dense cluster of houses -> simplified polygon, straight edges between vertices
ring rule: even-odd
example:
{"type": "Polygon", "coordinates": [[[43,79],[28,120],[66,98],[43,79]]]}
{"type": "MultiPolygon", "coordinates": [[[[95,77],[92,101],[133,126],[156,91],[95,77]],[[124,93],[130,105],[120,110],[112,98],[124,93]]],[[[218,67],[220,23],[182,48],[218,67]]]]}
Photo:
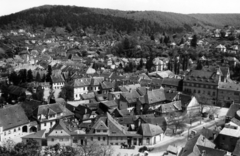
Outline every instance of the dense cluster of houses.
{"type": "MultiPolygon", "coordinates": [[[[240,86],[238,82],[231,80],[229,67],[223,67],[209,64],[210,60],[203,56],[194,62],[191,58],[183,58],[157,57],[153,59],[153,70],[148,72],[144,69],[147,61],[145,58],[123,58],[106,54],[107,48],[115,44],[115,40],[94,40],[87,36],[83,37],[77,41],[72,37],[64,38],[60,36],[49,36],[44,39],[37,39],[38,34],[27,33],[23,30],[16,32],[12,31],[9,35],[17,36],[27,35],[28,39],[24,40],[26,46],[17,54],[13,57],[0,62],[1,66],[1,83],[7,84],[7,88],[1,90],[2,95],[7,93],[8,98],[12,99],[11,104],[4,103],[0,111],[0,142],[18,138],[26,143],[29,139],[37,140],[41,146],[49,146],[57,144],[69,146],[85,145],[91,142],[97,142],[103,145],[126,145],[130,147],[136,145],[153,145],[161,141],[165,136],[174,132],[174,121],[181,116],[186,116],[190,118],[201,116],[202,110],[201,104],[217,105],[223,107],[230,107],[224,127],[214,131],[204,128],[200,135],[195,136],[187,142],[186,146],[181,151],[180,156],[187,156],[192,154],[199,155],[210,152],[216,152],[218,156],[225,155],[227,150],[235,156],[239,155],[240,136],[239,132],[240,108],[240,86]],[[26,82],[25,86],[15,85],[8,76],[15,71],[18,75],[22,69],[31,70],[33,78],[32,82],[26,82]],[[132,73],[124,73],[122,69],[132,63],[137,66],[140,62],[144,63],[142,69],[132,73]],[[33,96],[39,86],[44,92],[42,101],[35,100],[33,96]],[[64,98],[59,96],[63,91],[70,93],[64,98]],[[46,80],[45,76],[49,73],[51,69],[50,80],[46,80]],[[201,69],[197,69],[200,63],[201,69]],[[34,88],[30,92],[29,88],[34,88]]],[[[220,44],[215,48],[220,52],[238,53],[238,48],[237,44],[227,48],[220,44]]],[[[235,66],[240,62],[235,58],[228,57],[222,61],[226,64],[235,66]]],[[[173,154],[179,153],[175,146],[170,146],[167,151],[173,154]]],[[[3,44],[4,49],[16,49],[16,45],[3,44]]],[[[198,42],[199,47],[207,44],[204,40],[198,42]]],[[[188,41],[181,46],[191,46],[188,41]]],[[[171,48],[177,47],[172,43],[171,48]]]]}

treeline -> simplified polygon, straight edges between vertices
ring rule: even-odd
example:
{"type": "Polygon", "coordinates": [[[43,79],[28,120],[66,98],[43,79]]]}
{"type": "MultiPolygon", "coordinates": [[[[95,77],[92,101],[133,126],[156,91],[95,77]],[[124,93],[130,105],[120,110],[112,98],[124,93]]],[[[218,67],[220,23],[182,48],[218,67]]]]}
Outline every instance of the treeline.
{"type": "Polygon", "coordinates": [[[32,26],[33,30],[40,29],[46,27],[66,27],[70,32],[74,30],[85,29],[89,28],[93,29],[95,33],[104,34],[108,30],[113,30],[117,32],[123,31],[128,33],[136,31],[140,31],[147,34],[164,31],[175,32],[181,32],[185,30],[191,31],[191,26],[187,24],[181,25],[173,24],[172,19],[170,23],[167,18],[161,22],[157,21],[153,18],[146,18],[149,16],[144,16],[145,18],[140,18],[140,15],[134,16],[130,14],[126,14],[129,16],[125,16],[125,12],[121,11],[122,13],[116,16],[107,10],[101,9],[93,9],[81,7],[63,6],[51,6],[49,7],[43,7],[35,8],[27,10],[17,13],[1,17],[0,20],[0,28],[5,29],[15,29],[27,27],[32,26]]]}

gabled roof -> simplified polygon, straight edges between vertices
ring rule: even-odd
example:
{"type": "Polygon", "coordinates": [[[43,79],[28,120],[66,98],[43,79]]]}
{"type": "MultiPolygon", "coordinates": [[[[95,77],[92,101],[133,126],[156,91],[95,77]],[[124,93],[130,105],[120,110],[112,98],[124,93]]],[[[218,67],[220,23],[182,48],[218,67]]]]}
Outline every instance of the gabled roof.
{"type": "Polygon", "coordinates": [[[140,96],[137,91],[133,90],[130,92],[125,92],[121,93],[121,96],[129,103],[133,103],[137,101],[137,100],[140,96]]]}
{"type": "Polygon", "coordinates": [[[108,130],[108,128],[105,123],[101,120],[100,120],[96,123],[97,124],[92,127],[96,130],[108,130]]]}
{"type": "Polygon", "coordinates": [[[226,115],[227,118],[233,118],[238,110],[240,110],[240,104],[238,103],[233,103],[230,107],[226,115]]]}
{"type": "Polygon", "coordinates": [[[117,101],[112,100],[110,101],[103,101],[99,103],[103,104],[109,108],[116,108],[118,106],[116,102],[117,101]]]}
{"type": "Polygon", "coordinates": [[[167,100],[166,99],[165,95],[164,90],[160,89],[155,89],[157,90],[147,91],[147,94],[145,96],[146,103],[150,104],[154,104],[160,102],[167,100]]]}
{"type": "Polygon", "coordinates": [[[21,138],[24,138],[29,139],[27,138],[32,139],[44,139],[45,137],[45,135],[46,129],[42,130],[36,132],[32,134],[27,135],[21,138]]]}
{"type": "Polygon", "coordinates": [[[92,85],[91,84],[91,79],[89,78],[81,78],[79,79],[74,79],[73,86],[76,87],[84,87],[92,85]]]}
{"type": "Polygon", "coordinates": [[[115,83],[113,82],[103,81],[101,84],[102,89],[111,89],[115,87],[115,83]]]}
{"type": "Polygon", "coordinates": [[[59,122],[54,125],[49,132],[47,136],[64,136],[64,134],[56,133],[51,133],[55,130],[62,130],[66,132],[68,137],[69,136],[71,135],[71,131],[67,128],[67,125],[62,121],[64,120],[59,120],[59,122]]]}
{"type": "Polygon", "coordinates": [[[211,148],[215,148],[215,144],[213,143],[209,140],[203,136],[202,135],[198,135],[193,138],[187,141],[187,142],[180,155],[181,156],[190,156],[192,154],[196,153],[196,150],[199,150],[196,148],[194,148],[198,145],[211,148]]]}
{"type": "Polygon", "coordinates": [[[139,87],[138,89],[137,87],[137,92],[142,96],[144,96],[147,92],[147,88],[145,87],[139,87]]]}
{"type": "Polygon", "coordinates": [[[163,104],[160,106],[162,111],[162,113],[169,113],[173,112],[180,111],[182,110],[181,103],[181,101],[175,101],[170,103],[164,104],[163,104]]]}
{"type": "Polygon", "coordinates": [[[53,83],[65,82],[65,81],[62,75],[60,74],[53,74],[51,77],[53,83]]]}
{"type": "Polygon", "coordinates": [[[104,81],[104,77],[93,77],[91,83],[91,85],[96,86],[97,86],[104,81]]]}
{"type": "Polygon", "coordinates": [[[63,113],[62,117],[63,116],[68,116],[75,115],[61,104],[57,103],[55,104],[39,105],[37,109],[34,111],[34,115],[36,116],[41,115],[46,115],[44,116],[48,115],[49,111],[52,113],[59,114],[59,113],[63,113]]]}
{"type": "Polygon", "coordinates": [[[199,145],[197,145],[198,151],[194,153],[199,154],[195,156],[202,155],[200,154],[204,151],[205,152],[204,156],[224,156],[228,153],[225,151],[216,149],[203,146],[199,145]]]}
{"type": "Polygon", "coordinates": [[[166,123],[166,119],[163,117],[153,117],[155,116],[151,117],[142,116],[138,117],[143,120],[145,123],[149,123],[155,125],[164,125],[166,123]]]}
{"type": "Polygon", "coordinates": [[[6,107],[0,109],[0,127],[3,127],[3,130],[5,130],[13,128],[24,125],[25,124],[29,123],[28,117],[26,116],[25,112],[21,106],[21,105],[16,104],[18,105],[12,105],[4,106],[6,107]]]}
{"type": "Polygon", "coordinates": [[[158,135],[163,133],[163,132],[162,128],[156,125],[151,124],[147,123],[142,123],[144,124],[141,124],[140,128],[141,130],[139,131],[141,135],[145,136],[149,136],[150,137],[158,135]]]}
{"type": "Polygon", "coordinates": [[[123,135],[127,134],[126,133],[126,127],[125,127],[121,125],[114,119],[113,118],[108,112],[107,114],[107,123],[109,128],[110,134],[111,135],[120,135],[118,134],[123,135]]]}

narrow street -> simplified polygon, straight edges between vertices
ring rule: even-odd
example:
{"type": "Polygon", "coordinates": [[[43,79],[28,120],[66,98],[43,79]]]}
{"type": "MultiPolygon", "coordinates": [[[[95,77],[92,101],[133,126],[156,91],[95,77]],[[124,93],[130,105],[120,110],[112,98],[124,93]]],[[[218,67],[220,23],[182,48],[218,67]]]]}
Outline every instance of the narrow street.
{"type": "MultiPolygon", "coordinates": [[[[169,145],[174,145],[184,147],[184,146],[187,141],[188,130],[187,132],[187,130],[183,132],[182,135],[174,136],[172,139],[161,142],[160,142],[152,147],[155,149],[149,153],[149,156],[161,156],[166,150],[169,145]]],[[[193,128],[190,129],[199,132],[203,127],[210,128],[215,128],[213,127],[217,124],[216,123],[221,121],[224,120],[224,117],[222,117],[211,121],[205,122],[193,128]]]]}

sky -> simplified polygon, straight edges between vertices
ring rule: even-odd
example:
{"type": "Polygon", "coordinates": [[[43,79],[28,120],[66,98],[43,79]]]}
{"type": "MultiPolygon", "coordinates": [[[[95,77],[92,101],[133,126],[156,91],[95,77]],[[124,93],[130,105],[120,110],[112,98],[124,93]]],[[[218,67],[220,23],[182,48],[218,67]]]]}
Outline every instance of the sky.
{"type": "Polygon", "coordinates": [[[0,16],[6,15],[17,12],[34,7],[45,5],[71,5],[87,7],[102,8],[114,9],[123,10],[137,10],[139,11],[150,10],[180,13],[186,14],[191,13],[240,13],[240,9],[239,8],[240,4],[240,0],[0,0],[0,16]]]}

